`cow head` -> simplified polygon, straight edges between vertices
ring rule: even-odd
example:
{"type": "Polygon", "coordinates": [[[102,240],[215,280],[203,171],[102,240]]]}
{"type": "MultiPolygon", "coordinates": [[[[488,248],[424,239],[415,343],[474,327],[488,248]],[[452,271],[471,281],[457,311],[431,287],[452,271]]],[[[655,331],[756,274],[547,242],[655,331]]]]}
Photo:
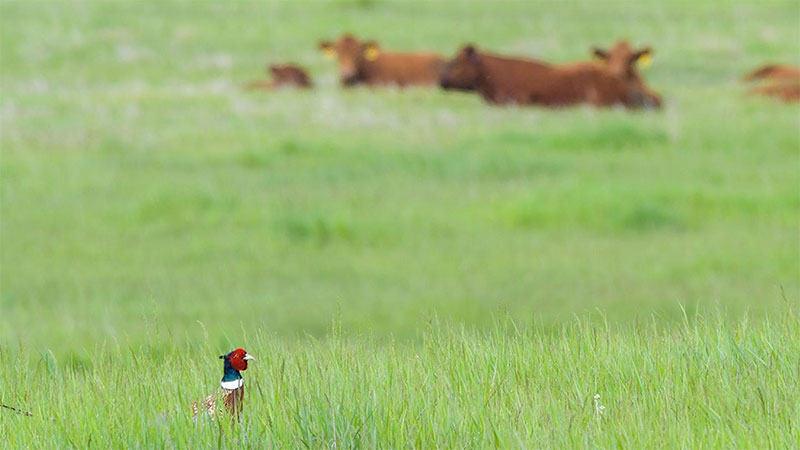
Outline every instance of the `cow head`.
{"type": "Polygon", "coordinates": [[[361,72],[364,65],[377,59],[380,54],[380,48],[374,41],[362,42],[350,34],[344,34],[334,43],[327,41],[319,41],[319,50],[328,58],[338,60],[341,81],[345,85],[352,85],[358,83],[361,78],[361,72]]]}
{"type": "Polygon", "coordinates": [[[601,64],[609,73],[623,81],[629,88],[634,96],[640,97],[643,106],[661,107],[661,97],[647,87],[639,73],[637,67],[646,67],[651,63],[653,52],[651,48],[647,47],[634,51],[625,40],[617,42],[610,50],[604,50],[596,47],[592,48],[594,56],[600,60],[601,64]]]}
{"type": "Polygon", "coordinates": [[[476,48],[473,45],[469,44],[461,48],[453,59],[446,63],[440,75],[439,85],[443,88],[449,90],[455,90],[472,91],[477,89],[478,84],[481,74],[480,56],[476,48]]]}

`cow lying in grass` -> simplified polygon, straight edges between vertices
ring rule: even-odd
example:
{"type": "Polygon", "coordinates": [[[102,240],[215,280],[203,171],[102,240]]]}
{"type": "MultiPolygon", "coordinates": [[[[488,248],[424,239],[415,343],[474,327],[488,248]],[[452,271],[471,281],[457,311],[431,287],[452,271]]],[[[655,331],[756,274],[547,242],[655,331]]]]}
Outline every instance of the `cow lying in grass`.
{"type": "Polygon", "coordinates": [[[426,52],[403,53],[384,51],[374,41],[362,42],[350,34],[344,34],[334,43],[322,40],[319,44],[319,48],[326,57],[338,59],[341,83],[345,86],[350,86],[362,83],[368,85],[396,85],[402,87],[412,85],[431,85],[437,83],[440,71],[445,61],[443,57],[436,53],[426,52]]]}
{"type": "Polygon", "coordinates": [[[625,84],[637,94],[642,93],[647,106],[660,107],[661,103],[661,99],[659,95],[650,89],[645,83],[637,69],[638,66],[646,67],[651,63],[653,52],[651,48],[647,47],[636,50],[632,49],[627,41],[621,40],[616,43],[610,50],[605,50],[595,47],[593,53],[603,67],[607,69],[611,74],[622,79],[625,84]]]}
{"type": "Polygon", "coordinates": [[[785,102],[800,102],[800,67],[784,65],[765,65],[743,77],[745,81],[762,81],[764,84],[755,87],[750,90],[750,94],[761,95],[776,98],[785,102]]]}
{"type": "Polygon", "coordinates": [[[627,58],[609,55],[602,63],[587,62],[568,65],[554,65],[535,60],[502,56],[477,50],[473,45],[465,45],[457,54],[454,59],[447,63],[440,78],[440,85],[445,89],[476,91],[487,101],[494,104],[514,103],[519,104],[535,104],[554,107],[586,103],[601,107],[620,105],[630,108],[651,107],[658,108],[661,104],[661,98],[646,87],[633,66],[644,55],[650,56],[651,51],[630,52],[627,58]]]}
{"type": "Polygon", "coordinates": [[[277,88],[287,87],[300,88],[309,88],[313,86],[310,78],[305,70],[292,64],[285,64],[281,65],[270,65],[266,72],[272,76],[272,80],[261,80],[248,83],[244,88],[248,90],[273,90],[277,88]]]}

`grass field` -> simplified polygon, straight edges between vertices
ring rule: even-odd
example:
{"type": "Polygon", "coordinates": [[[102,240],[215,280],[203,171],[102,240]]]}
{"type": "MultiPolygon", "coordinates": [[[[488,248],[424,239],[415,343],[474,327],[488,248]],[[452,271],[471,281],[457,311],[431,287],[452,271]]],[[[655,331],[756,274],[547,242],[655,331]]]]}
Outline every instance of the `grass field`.
{"type": "Polygon", "coordinates": [[[554,333],[536,328],[517,332],[509,325],[478,333],[440,328],[435,322],[427,327],[418,346],[388,345],[365,338],[350,340],[336,333],[324,340],[293,345],[255,332],[247,335],[248,346],[261,352],[245,374],[248,393],[245,415],[235,426],[225,419],[212,422],[203,416],[195,426],[187,404],[201,399],[219,375],[218,359],[190,356],[218,353],[218,347],[205,341],[178,350],[163,346],[172,337],[164,330],[152,332],[141,346],[108,345],[98,350],[98,358],[84,365],[61,368],[51,356],[35,354],[1,355],[5,378],[11,386],[37,385],[14,398],[33,407],[34,418],[6,413],[3,418],[3,445],[15,448],[36,447],[164,448],[263,447],[462,448],[502,447],[559,448],[794,448],[800,440],[798,355],[800,351],[800,318],[795,311],[777,320],[730,323],[723,317],[688,317],[679,327],[665,328],[655,320],[615,329],[575,319],[554,333]]]}
{"type": "Polygon", "coordinates": [[[1,2],[0,20],[0,403],[31,409],[33,419],[0,410],[1,446],[26,447],[143,446],[227,445],[445,447],[790,447],[800,441],[800,325],[800,109],[747,95],[740,75],[766,62],[800,63],[800,2],[707,2],[431,2],[338,1],[330,2],[1,2]],[[588,59],[590,46],[609,46],[620,36],[655,49],[655,64],[642,73],[667,102],[660,112],[489,107],[476,96],[430,89],[340,89],[335,66],[316,53],[317,40],[334,38],[346,30],[377,40],[386,48],[437,50],[450,56],[466,41],[491,50],[557,61],[588,59]],[[189,420],[186,405],[216,388],[220,374],[218,355],[240,345],[259,358],[248,371],[248,409],[237,431],[189,420]],[[318,86],[310,92],[244,93],[241,84],[262,77],[265,62],[295,61],[309,69],[318,86]],[[594,393],[607,408],[602,418],[595,412],[594,393]]]}

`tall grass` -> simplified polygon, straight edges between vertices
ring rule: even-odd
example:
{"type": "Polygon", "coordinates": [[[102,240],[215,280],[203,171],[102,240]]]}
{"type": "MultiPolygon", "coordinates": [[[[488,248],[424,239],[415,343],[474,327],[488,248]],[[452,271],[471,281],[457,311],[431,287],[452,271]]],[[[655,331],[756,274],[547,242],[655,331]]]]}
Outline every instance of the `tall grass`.
{"type": "Polygon", "coordinates": [[[206,341],[191,347],[171,347],[167,330],[155,330],[141,347],[115,344],[88,350],[84,355],[63,361],[25,347],[3,349],[0,360],[5,372],[1,403],[31,409],[33,418],[2,411],[2,442],[11,448],[104,447],[221,447],[406,448],[545,447],[568,448],[793,448],[800,440],[800,322],[796,308],[787,306],[783,314],[761,320],[731,320],[720,313],[687,317],[683,323],[666,326],[656,317],[643,317],[640,324],[613,328],[600,321],[576,317],[555,330],[541,326],[519,328],[507,321],[481,331],[429,321],[417,345],[378,342],[367,336],[353,336],[334,328],[326,339],[305,338],[292,343],[261,332],[249,332],[246,349],[258,358],[245,373],[247,401],[241,421],[233,424],[225,414],[214,421],[203,415],[195,425],[188,405],[215,390],[222,367],[217,355],[228,350],[206,341]]]}

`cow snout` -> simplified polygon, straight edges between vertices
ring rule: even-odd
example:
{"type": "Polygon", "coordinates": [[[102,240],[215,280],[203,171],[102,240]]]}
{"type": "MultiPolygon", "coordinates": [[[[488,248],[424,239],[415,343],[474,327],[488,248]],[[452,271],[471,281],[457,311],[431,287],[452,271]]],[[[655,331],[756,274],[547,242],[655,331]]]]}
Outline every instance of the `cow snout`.
{"type": "Polygon", "coordinates": [[[358,75],[354,73],[355,74],[347,75],[342,75],[341,81],[344,86],[352,86],[358,83],[359,79],[358,75]]]}
{"type": "Polygon", "coordinates": [[[358,72],[357,66],[353,63],[349,61],[345,61],[340,64],[340,78],[343,85],[348,86],[355,84],[359,81],[358,72]]]}
{"type": "Polygon", "coordinates": [[[631,93],[629,99],[630,103],[628,104],[632,107],[636,108],[640,108],[659,109],[661,106],[661,100],[659,96],[655,94],[649,92],[643,91],[635,91],[631,93]]]}
{"type": "Polygon", "coordinates": [[[648,108],[656,109],[660,109],[662,105],[662,103],[660,97],[656,95],[649,95],[645,97],[644,106],[648,108]]]}

